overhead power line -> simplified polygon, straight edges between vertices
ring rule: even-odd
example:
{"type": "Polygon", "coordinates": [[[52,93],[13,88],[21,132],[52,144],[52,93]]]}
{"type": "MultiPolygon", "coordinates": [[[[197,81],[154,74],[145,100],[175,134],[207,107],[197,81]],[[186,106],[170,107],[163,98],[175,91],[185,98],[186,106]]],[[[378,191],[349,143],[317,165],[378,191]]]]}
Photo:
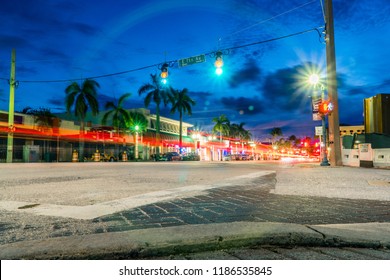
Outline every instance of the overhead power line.
{"type": "Polygon", "coordinates": [[[256,26],[267,22],[294,11],[302,8],[317,1],[318,0],[313,0],[309,2],[308,2],[297,7],[295,7],[289,10],[273,16],[269,18],[259,21],[251,25],[236,31],[221,38],[221,39],[232,36],[247,30],[252,28],[256,26]]]}
{"type": "MultiPolygon", "coordinates": [[[[98,79],[108,77],[121,75],[142,70],[154,67],[158,67],[162,64],[160,63],[150,65],[136,68],[119,72],[112,73],[95,76],[92,76],[84,78],[63,79],[51,80],[23,80],[17,81],[20,83],[59,83],[70,82],[89,79],[98,79]]],[[[232,50],[248,47],[252,46],[271,42],[283,39],[308,33],[315,31],[321,36],[320,29],[324,27],[318,27],[282,36],[260,41],[255,42],[237,46],[225,48],[218,51],[224,51],[229,52],[232,50]]],[[[168,61],[166,63],[172,64],[177,63],[179,59],[168,61]]],[[[215,54],[215,52],[209,52],[204,55],[211,55],[215,54]]],[[[0,78],[2,80],[9,81],[9,79],[4,78],[0,78]]]]}

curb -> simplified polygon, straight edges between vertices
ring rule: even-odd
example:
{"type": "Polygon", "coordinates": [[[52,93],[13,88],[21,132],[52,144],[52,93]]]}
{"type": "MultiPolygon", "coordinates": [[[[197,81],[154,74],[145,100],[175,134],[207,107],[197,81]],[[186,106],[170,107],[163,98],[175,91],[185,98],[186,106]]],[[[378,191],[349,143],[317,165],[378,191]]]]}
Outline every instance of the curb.
{"type": "Polygon", "coordinates": [[[60,237],[43,240],[17,242],[0,246],[0,259],[127,259],[146,259],[152,257],[161,257],[165,256],[225,249],[273,245],[286,247],[297,246],[350,247],[382,248],[390,246],[390,224],[386,223],[304,226],[306,225],[279,223],[236,222],[232,223],[188,225],[175,227],[146,229],[122,232],[116,232],[96,234],[82,236],[60,237]]]}

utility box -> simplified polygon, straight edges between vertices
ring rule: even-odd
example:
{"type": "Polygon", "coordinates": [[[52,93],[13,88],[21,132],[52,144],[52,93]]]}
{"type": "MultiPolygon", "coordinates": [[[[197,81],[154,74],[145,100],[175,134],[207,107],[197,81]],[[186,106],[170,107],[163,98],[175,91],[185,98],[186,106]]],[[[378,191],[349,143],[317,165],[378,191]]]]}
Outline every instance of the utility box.
{"type": "Polygon", "coordinates": [[[371,145],[372,144],[366,143],[364,144],[359,144],[359,153],[360,167],[373,167],[373,151],[371,145]]]}
{"type": "Polygon", "coordinates": [[[38,162],[39,160],[39,146],[37,145],[24,145],[23,148],[23,161],[26,162],[38,162]]]}

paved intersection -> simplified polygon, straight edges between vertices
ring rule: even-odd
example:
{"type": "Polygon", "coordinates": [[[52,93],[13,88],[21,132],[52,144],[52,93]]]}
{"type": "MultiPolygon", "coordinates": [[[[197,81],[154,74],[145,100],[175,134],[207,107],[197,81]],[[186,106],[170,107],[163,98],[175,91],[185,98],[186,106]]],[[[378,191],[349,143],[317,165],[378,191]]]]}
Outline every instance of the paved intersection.
{"type": "MultiPolygon", "coordinates": [[[[377,247],[389,243],[387,234],[390,223],[390,170],[351,168],[321,168],[314,164],[282,164],[253,162],[245,163],[200,163],[148,163],[28,165],[4,165],[6,171],[0,180],[0,245],[6,256],[22,256],[26,248],[45,252],[50,248],[71,254],[68,244],[77,244],[85,254],[85,247],[104,251],[105,256],[110,256],[110,246],[102,246],[112,237],[112,246],[135,246],[142,249],[148,243],[160,240],[159,235],[164,234],[165,238],[184,241],[193,228],[202,230],[191,237],[200,240],[215,237],[213,232],[235,239],[234,232],[260,238],[281,233],[280,238],[288,238],[301,232],[310,239],[314,233],[316,244],[328,244],[322,237],[326,231],[329,236],[349,236],[350,230],[354,230],[358,238],[363,237],[377,247]],[[245,233],[240,231],[240,223],[257,222],[245,224],[245,233]],[[84,213],[87,208],[89,212],[100,210],[90,217],[84,213]],[[149,234],[146,242],[140,234],[149,234]],[[19,173],[19,167],[25,168],[25,172],[19,173]],[[131,235],[132,241],[126,241],[131,235]]],[[[384,248],[381,256],[387,259],[388,250],[384,248]]]]}
{"type": "Polygon", "coordinates": [[[310,197],[272,194],[272,190],[276,187],[276,174],[270,174],[254,180],[251,185],[243,187],[238,185],[225,188],[210,189],[207,195],[202,195],[146,205],[95,219],[92,221],[102,225],[99,231],[104,232],[129,230],[156,227],[165,227],[195,224],[223,223],[240,221],[294,223],[299,224],[335,224],[381,222],[390,222],[390,201],[383,201],[314,197],[310,197]]]}

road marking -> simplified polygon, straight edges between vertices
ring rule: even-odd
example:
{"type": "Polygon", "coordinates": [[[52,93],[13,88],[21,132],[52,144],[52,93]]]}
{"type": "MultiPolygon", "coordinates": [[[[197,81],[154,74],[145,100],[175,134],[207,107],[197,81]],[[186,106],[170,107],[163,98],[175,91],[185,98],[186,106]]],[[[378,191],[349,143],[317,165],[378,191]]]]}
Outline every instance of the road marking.
{"type": "Polygon", "coordinates": [[[193,185],[153,192],[95,204],[91,205],[81,206],[45,204],[34,205],[34,207],[26,207],[26,205],[32,205],[32,202],[9,201],[0,201],[0,209],[11,211],[29,213],[39,215],[64,217],[78,219],[92,219],[117,212],[125,210],[131,209],[145,205],[159,202],[169,200],[200,195],[209,189],[227,187],[237,185],[244,186],[251,183],[253,179],[275,173],[275,171],[262,171],[260,172],[252,173],[245,175],[237,176],[214,184],[206,185],[193,185]]]}

